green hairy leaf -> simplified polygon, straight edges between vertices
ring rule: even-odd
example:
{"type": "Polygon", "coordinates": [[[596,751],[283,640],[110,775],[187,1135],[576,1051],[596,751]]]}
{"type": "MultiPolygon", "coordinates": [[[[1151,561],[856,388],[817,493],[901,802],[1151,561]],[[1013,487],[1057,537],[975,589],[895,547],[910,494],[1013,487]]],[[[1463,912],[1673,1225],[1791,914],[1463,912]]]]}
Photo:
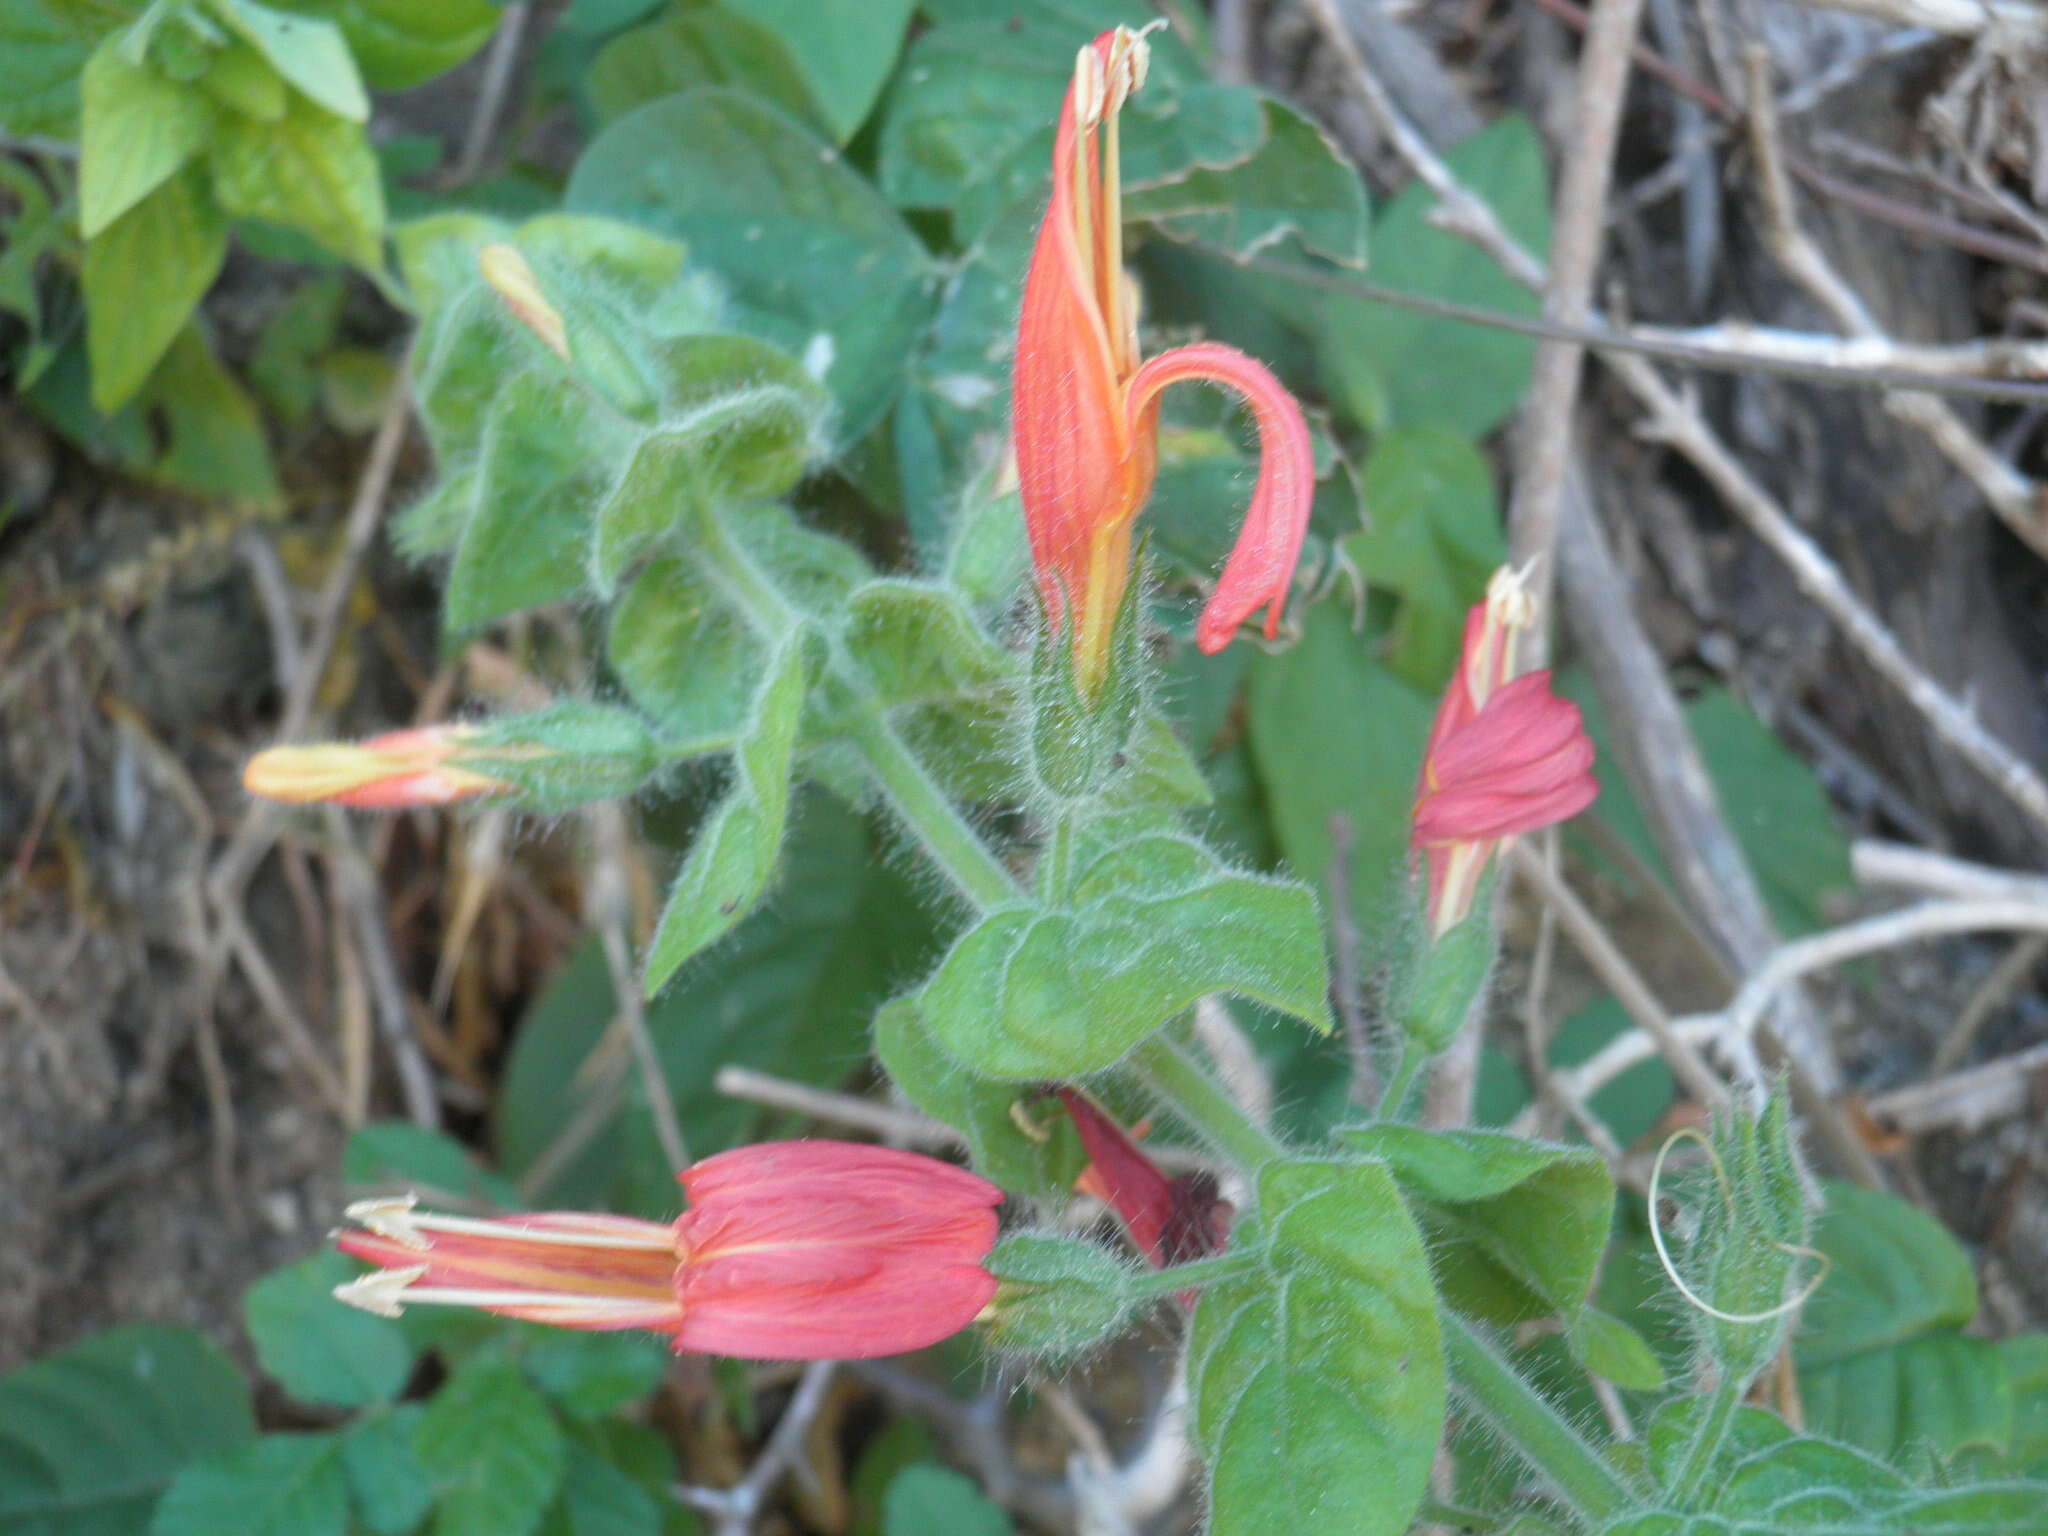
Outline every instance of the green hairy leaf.
{"type": "Polygon", "coordinates": [[[1426,1486],[1443,1415],[1445,1380],[1434,1298],[1420,1236],[1387,1169],[1371,1164],[1279,1160],[1257,1174],[1257,1214],[1233,1235],[1233,1246],[1264,1246],[1261,1273],[1209,1286],[1197,1306],[1190,1339],[1189,1378],[1196,1440],[1208,1464],[1213,1536],[1262,1536],[1275,1531],[1341,1529],[1356,1536],[1395,1536],[1406,1530],[1426,1486]]]}
{"type": "Polygon", "coordinates": [[[1076,860],[1071,904],[1059,908],[1019,907],[991,912],[961,937],[921,994],[925,1018],[944,1049],[979,1074],[1016,1081],[1073,1077],[1109,1067],[1159,1026],[1209,992],[1227,992],[1264,1003],[1321,1030],[1330,1030],[1325,959],[1316,902],[1306,888],[1230,870],[1215,854],[1174,827],[1100,823],[1076,860]]]}
{"type": "Polygon", "coordinates": [[[769,670],[734,761],[734,782],[696,840],[671,892],[650,945],[645,968],[646,991],[658,992],[689,959],[721,938],[749,913],[770,886],[780,854],[787,820],[793,759],[813,662],[810,636],[800,629],[786,638],[769,670]]]}

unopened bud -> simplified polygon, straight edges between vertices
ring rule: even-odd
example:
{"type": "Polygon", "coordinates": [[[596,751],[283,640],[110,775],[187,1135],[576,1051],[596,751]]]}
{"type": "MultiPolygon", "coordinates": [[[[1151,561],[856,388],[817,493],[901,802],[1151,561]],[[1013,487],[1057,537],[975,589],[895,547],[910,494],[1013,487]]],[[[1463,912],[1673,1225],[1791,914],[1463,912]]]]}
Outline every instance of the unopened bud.
{"type": "Polygon", "coordinates": [[[499,296],[513,315],[565,363],[571,359],[564,318],[544,295],[532,267],[517,247],[501,242],[483,246],[477,261],[485,281],[499,296]]]}
{"type": "Polygon", "coordinates": [[[1093,1242],[1038,1233],[1018,1233],[1004,1239],[992,1252],[985,1266],[1000,1282],[987,1314],[990,1342],[998,1349],[1059,1363],[1074,1360],[1124,1333],[1145,1301],[1140,1271],[1093,1242]]]}

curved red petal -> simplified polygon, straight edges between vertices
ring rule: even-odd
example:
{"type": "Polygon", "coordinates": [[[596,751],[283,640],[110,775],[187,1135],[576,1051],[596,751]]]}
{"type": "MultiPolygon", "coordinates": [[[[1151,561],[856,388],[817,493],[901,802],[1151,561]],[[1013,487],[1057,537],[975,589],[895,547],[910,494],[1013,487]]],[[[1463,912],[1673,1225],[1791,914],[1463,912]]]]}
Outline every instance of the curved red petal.
{"type": "Polygon", "coordinates": [[[1127,401],[1128,419],[1136,430],[1165,388],[1180,381],[1222,383],[1243,396],[1252,413],[1261,445],[1258,477],[1242,530],[1198,624],[1197,644],[1208,655],[1222,650],[1246,619],[1263,606],[1267,611],[1265,634],[1275,636],[1308,524],[1315,479],[1312,443],[1299,405],[1269,369],[1247,355],[1221,343],[1203,342],[1177,348],[1146,361],[1130,380],[1127,401]]]}

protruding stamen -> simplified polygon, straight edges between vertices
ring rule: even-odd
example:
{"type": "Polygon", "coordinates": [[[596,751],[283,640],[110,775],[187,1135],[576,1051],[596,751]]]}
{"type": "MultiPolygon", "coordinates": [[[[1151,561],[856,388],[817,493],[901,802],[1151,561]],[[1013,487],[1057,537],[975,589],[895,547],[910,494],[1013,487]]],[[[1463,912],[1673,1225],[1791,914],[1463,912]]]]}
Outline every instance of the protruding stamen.
{"type": "Polygon", "coordinates": [[[403,1315],[400,1297],[407,1287],[428,1274],[429,1266],[422,1264],[403,1268],[374,1271],[333,1288],[334,1299],[384,1318],[397,1319],[403,1315]]]}
{"type": "Polygon", "coordinates": [[[347,1220],[407,1248],[425,1251],[431,1244],[418,1230],[418,1224],[410,1217],[419,1200],[416,1193],[409,1192],[403,1196],[381,1197],[355,1202],[345,1208],[344,1215],[347,1220]]]}
{"type": "MultiPolygon", "coordinates": [[[[433,1247],[428,1233],[468,1234],[503,1242],[571,1247],[666,1252],[674,1248],[672,1227],[650,1222],[638,1224],[643,1230],[594,1230],[586,1228],[555,1228],[521,1225],[517,1218],[478,1219],[417,1212],[417,1194],[378,1198],[354,1203],[345,1209],[345,1217],[376,1235],[411,1249],[425,1251],[433,1247]]],[[[622,1219],[619,1227],[631,1225],[622,1219]]]]}
{"type": "Polygon", "coordinates": [[[1093,45],[1089,43],[1077,52],[1073,82],[1074,107],[1076,126],[1082,129],[1091,128],[1101,120],[1106,108],[1106,87],[1102,63],[1093,45]]]}

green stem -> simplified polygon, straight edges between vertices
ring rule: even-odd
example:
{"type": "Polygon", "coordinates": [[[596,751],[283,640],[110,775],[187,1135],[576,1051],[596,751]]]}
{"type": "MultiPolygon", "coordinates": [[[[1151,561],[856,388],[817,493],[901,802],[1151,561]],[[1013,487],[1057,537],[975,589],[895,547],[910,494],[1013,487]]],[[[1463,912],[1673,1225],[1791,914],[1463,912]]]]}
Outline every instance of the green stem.
{"type": "Polygon", "coordinates": [[[1586,1440],[1463,1318],[1446,1309],[1440,1313],[1447,1359],[1458,1386],[1488,1424],[1588,1522],[1597,1525],[1615,1516],[1635,1500],[1631,1489],[1586,1440]]]}
{"type": "Polygon", "coordinates": [[[1041,856],[1045,862],[1043,875],[1039,882],[1039,893],[1046,902],[1053,905],[1064,905],[1071,888],[1075,831],[1074,817],[1060,812],[1053,818],[1041,856]]]}
{"type": "Polygon", "coordinates": [[[1196,1058],[1162,1031],[1139,1045],[1128,1062],[1147,1086],[1187,1124],[1249,1173],[1285,1154],[1278,1140],[1249,1116],[1196,1058]]]}
{"type": "Polygon", "coordinates": [[[1399,1060],[1384,1089],[1377,1112],[1377,1119],[1387,1120],[1398,1116],[1402,1105],[1428,1058],[1427,1052],[1412,1040],[1404,1040],[1399,1060]]]}
{"type": "Polygon", "coordinates": [[[1258,1271],[1263,1255],[1255,1248],[1234,1250],[1147,1273],[1132,1280],[1132,1293],[1141,1297],[1176,1293],[1183,1290],[1237,1278],[1258,1271]]]}
{"type": "Polygon", "coordinates": [[[857,714],[850,734],[894,809],[932,859],[977,908],[986,909],[1021,900],[1021,892],[1007,867],[995,856],[899,736],[871,705],[857,714]]]}
{"type": "Polygon", "coordinates": [[[1673,1508],[1689,1509],[1703,1479],[1708,1475],[1719,1455],[1736,1412],[1746,1391],[1747,1381],[1738,1374],[1724,1370],[1708,1401],[1700,1424],[1670,1485],[1668,1501],[1673,1508]]]}
{"type": "MultiPolygon", "coordinates": [[[[977,908],[986,909],[1020,899],[1015,879],[969,824],[886,719],[864,683],[835,644],[831,658],[832,675],[849,700],[850,735],[892,807],[932,859],[977,908]]],[[[709,564],[756,631],[768,637],[781,636],[804,619],[733,537],[715,512],[704,519],[702,548],[709,564]]]]}

